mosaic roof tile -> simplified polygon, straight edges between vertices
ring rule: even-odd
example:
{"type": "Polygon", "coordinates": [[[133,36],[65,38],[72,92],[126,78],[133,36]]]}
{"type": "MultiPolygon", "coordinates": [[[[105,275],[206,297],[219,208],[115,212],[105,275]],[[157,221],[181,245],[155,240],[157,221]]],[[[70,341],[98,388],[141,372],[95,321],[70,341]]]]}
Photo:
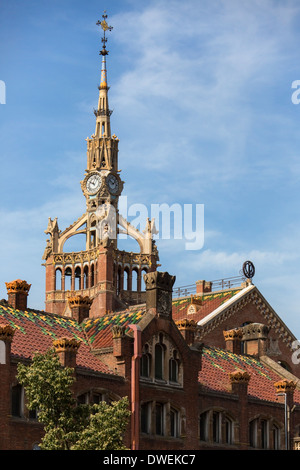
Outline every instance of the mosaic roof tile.
{"type": "Polygon", "coordinates": [[[201,300],[201,305],[198,305],[196,313],[190,314],[187,313],[188,308],[192,302],[192,297],[190,296],[183,298],[173,300],[172,314],[174,321],[181,320],[185,318],[188,318],[197,322],[204,318],[225,302],[241,291],[241,288],[236,288],[230,290],[208,293],[201,295],[195,296],[197,300],[201,300]]]}
{"type": "Polygon", "coordinates": [[[12,346],[12,355],[17,357],[31,359],[36,352],[44,353],[48,349],[53,346],[53,341],[62,337],[75,338],[81,341],[77,356],[77,365],[82,368],[89,369],[95,371],[111,374],[113,372],[91,353],[89,345],[83,329],[77,322],[70,318],[62,317],[41,311],[33,310],[20,311],[7,305],[0,305],[0,324],[10,324],[15,330],[12,346]]]}
{"type": "Polygon", "coordinates": [[[139,322],[143,316],[145,312],[145,308],[138,307],[128,310],[104,316],[104,317],[86,320],[82,325],[84,329],[89,342],[94,349],[108,347],[112,347],[112,327],[116,325],[125,326],[125,332],[129,331],[128,324],[135,324],[139,322]]]}
{"type": "MultiPolygon", "coordinates": [[[[282,378],[279,374],[274,371],[257,359],[249,356],[234,354],[222,349],[211,347],[203,347],[202,369],[199,373],[199,381],[205,389],[214,390],[222,392],[230,392],[231,388],[229,374],[237,370],[247,371],[251,376],[248,388],[248,395],[263,400],[276,401],[276,390],[273,384],[282,378]]],[[[294,398],[297,403],[300,403],[300,390],[295,390],[294,398]]]]}

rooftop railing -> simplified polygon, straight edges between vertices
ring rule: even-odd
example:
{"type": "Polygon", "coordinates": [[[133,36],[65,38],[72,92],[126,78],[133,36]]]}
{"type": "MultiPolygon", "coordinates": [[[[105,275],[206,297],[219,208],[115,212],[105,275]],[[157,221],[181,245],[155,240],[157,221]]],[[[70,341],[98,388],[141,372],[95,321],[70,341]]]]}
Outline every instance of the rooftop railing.
{"type": "MultiPolygon", "coordinates": [[[[245,276],[236,276],[232,277],[226,278],[210,281],[211,285],[211,291],[214,291],[230,289],[234,287],[239,286],[245,281],[245,276]]],[[[185,297],[191,295],[196,295],[196,284],[192,284],[190,285],[181,286],[177,287],[174,287],[173,292],[173,298],[181,297],[185,297]]]]}

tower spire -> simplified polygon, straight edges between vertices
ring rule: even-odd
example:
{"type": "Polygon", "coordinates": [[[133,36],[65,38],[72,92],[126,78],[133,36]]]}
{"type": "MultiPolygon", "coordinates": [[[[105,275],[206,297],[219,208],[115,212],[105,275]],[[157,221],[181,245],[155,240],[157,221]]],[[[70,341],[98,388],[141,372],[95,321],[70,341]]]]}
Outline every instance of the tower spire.
{"type": "Polygon", "coordinates": [[[103,20],[102,21],[98,20],[96,24],[102,28],[103,32],[102,42],[103,46],[101,52],[100,50],[99,55],[102,55],[102,60],[101,77],[99,89],[99,95],[98,108],[95,112],[96,118],[96,127],[95,136],[100,138],[101,137],[111,137],[110,120],[110,116],[112,112],[109,110],[108,101],[108,92],[109,88],[107,84],[106,56],[107,56],[109,51],[107,51],[106,46],[107,41],[106,34],[107,31],[111,31],[113,28],[112,26],[108,26],[106,19],[107,19],[106,11],[105,10],[102,16],[103,20]]]}

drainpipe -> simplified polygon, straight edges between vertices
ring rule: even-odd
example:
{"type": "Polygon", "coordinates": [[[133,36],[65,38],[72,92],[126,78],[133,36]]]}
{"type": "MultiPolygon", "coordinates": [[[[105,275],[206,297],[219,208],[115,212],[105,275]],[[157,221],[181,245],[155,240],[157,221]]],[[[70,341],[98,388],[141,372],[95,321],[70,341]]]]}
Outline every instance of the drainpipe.
{"type": "Polygon", "coordinates": [[[131,432],[132,450],[139,450],[140,419],[140,414],[139,410],[140,406],[139,393],[139,383],[140,369],[141,347],[141,330],[139,326],[134,324],[128,326],[133,330],[134,334],[134,353],[132,358],[131,377],[131,408],[132,412],[131,419],[131,432]]]}

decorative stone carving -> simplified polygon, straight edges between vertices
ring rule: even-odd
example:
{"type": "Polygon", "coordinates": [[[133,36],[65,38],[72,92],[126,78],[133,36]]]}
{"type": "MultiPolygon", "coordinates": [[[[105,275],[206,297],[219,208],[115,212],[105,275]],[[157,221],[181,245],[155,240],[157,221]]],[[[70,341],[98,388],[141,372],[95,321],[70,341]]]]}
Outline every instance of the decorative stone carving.
{"type": "Polygon", "coordinates": [[[125,336],[125,327],[121,325],[115,325],[112,327],[112,331],[113,339],[117,338],[121,338],[125,336]]]}
{"type": "Polygon", "coordinates": [[[231,373],[230,374],[230,379],[231,383],[246,384],[248,384],[250,380],[251,376],[250,375],[247,371],[240,371],[238,370],[231,373]]]}
{"type": "Polygon", "coordinates": [[[263,324],[259,323],[249,323],[251,324],[245,326],[242,328],[243,332],[243,339],[247,340],[254,339],[267,339],[270,328],[267,326],[263,324]]]}
{"type": "Polygon", "coordinates": [[[196,328],[197,326],[195,321],[186,319],[182,319],[184,320],[180,320],[176,321],[176,325],[179,330],[196,330],[196,328]]]}
{"type": "Polygon", "coordinates": [[[56,352],[61,352],[70,351],[77,352],[81,343],[81,341],[79,341],[74,338],[60,338],[60,339],[53,341],[54,349],[55,347],[56,352]]]}
{"type": "Polygon", "coordinates": [[[233,329],[231,330],[223,331],[223,333],[225,341],[240,339],[241,340],[243,336],[243,333],[241,329],[233,329]]]}
{"type": "Polygon", "coordinates": [[[7,294],[14,293],[24,292],[27,296],[30,289],[31,285],[32,284],[29,284],[24,280],[22,280],[18,279],[10,282],[6,282],[7,294]]]}
{"type": "Polygon", "coordinates": [[[160,315],[167,316],[171,317],[172,313],[172,290],[176,277],[171,275],[166,272],[162,272],[154,271],[144,275],[144,279],[146,286],[146,306],[148,310],[153,309],[154,313],[160,316],[160,315]]]}
{"type": "Polygon", "coordinates": [[[296,387],[296,383],[293,381],[285,379],[284,379],[274,383],[274,384],[277,393],[283,393],[292,392],[294,391],[296,387]]]}
{"type": "Polygon", "coordinates": [[[93,300],[88,297],[89,296],[85,296],[75,295],[77,296],[72,296],[68,297],[68,301],[70,308],[73,308],[83,306],[90,307],[90,304],[91,306],[93,300]]]}
{"type": "Polygon", "coordinates": [[[155,271],[144,275],[144,280],[146,285],[146,289],[148,290],[155,289],[160,289],[164,291],[171,292],[176,279],[176,276],[172,276],[167,272],[163,272],[155,271]]]}
{"type": "Polygon", "coordinates": [[[11,342],[13,338],[15,331],[15,330],[12,326],[8,325],[5,325],[1,324],[0,327],[0,341],[4,341],[4,342],[8,341],[11,342]]]}

